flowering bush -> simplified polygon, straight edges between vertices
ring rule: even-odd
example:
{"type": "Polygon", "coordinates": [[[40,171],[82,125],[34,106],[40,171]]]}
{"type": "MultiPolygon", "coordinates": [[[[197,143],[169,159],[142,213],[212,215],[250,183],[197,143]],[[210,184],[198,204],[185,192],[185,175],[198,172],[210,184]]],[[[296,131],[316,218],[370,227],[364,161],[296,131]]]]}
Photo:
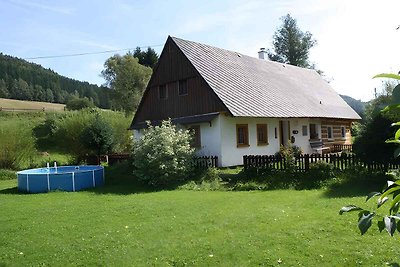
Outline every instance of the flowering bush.
{"type": "Polygon", "coordinates": [[[191,141],[191,136],[188,130],[177,129],[176,126],[172,125],[170,120],[162,122],[161,126],[153,126],[149,125],[139,140],[134,143],[133,148],[133,157],[135,170],[134,173],[140,180],[151,185],[157,186],[170,184],[175,182],[184,180],[192,169],[192,161],[194,150],[190,145],[191,141]]]}

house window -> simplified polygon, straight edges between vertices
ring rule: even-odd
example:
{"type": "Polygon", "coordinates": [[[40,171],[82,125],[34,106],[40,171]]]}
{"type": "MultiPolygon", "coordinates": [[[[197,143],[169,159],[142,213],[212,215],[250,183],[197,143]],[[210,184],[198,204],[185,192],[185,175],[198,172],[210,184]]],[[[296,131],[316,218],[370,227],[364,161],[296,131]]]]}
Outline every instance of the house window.
{"type": "Polygon", "coordinates": [[[333,131],[332,126],[327,126],[327,131],[328,139],[333,139],[333,131]]]}
{"type": "Polygon", "coordinates": [[[167,87],[164,83],[164,85],[160,85],[159,88],[159,99],[167,99],[168,95],[167,91],[167,87]]]}
{"type": "Polygon", "coordinates": [[[310,129],[310,139],[316,139],[320,138],[318,136],[317,125],[315,124],[311,124],[309,125],[310,129]]]}
{"type": "Polygon", "coordinates": [[[303,136],[307,136],[308,134],[308,126],[307,125],[303,125],[302,128],[302,134],[303,136]]]}
{"type": "Polygon", "coordinates": [[[248,125],[246,124],[238,124],[236,125],[237,143],[237,147],[242,147],[249,146],[248,131],[248,125]]]}
{"type": "Polygon", "coordinates": [[[274,130],[274,136],[276,140],[278,137],[277,131],[277,127],[275,127],[274,130]]]}
{"type": "Polygon", "coordinates": [[[257,145],[268,145],[268,135],[267,124],[257,124],[257,145]]]}
{"type": "Polygon", "coordinates": [[[341,126],[341,137],[344,138],[346,137],[346,131],[345,126],[341,126]]]}
{"type": "Polygon", "coordinates": [[[188,94],[187,84],[187,80],[180,80],[178,83],[178,92],[179,96],[183,96],[188,94]]]}
{"type": "Polygon", "coordinates": [[[201,143],[200,126],[198,125],[194,125],[189,128],[189,132],[190,131],[192,135],[192,139],[191,146],[195,148],[201,148],[201,143]]]}

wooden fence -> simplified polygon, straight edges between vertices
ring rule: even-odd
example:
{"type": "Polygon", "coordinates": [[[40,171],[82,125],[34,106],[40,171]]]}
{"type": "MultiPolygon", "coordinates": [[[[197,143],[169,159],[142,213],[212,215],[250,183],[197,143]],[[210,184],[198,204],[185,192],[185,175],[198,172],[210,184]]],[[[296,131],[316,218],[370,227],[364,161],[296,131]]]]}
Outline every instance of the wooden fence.
{"type": "MultiPolygon", "coordinates": [[[[354,154],[344,154],[344,153],[340,155],[338,154],[327,154],[323,155],[315,154],[310,155],[308,154],[301,155],[294,158],[295,164],[294,164],[297,171],[307,171],[310,169],[310,165],[319,161],[324,161],[333,165],[335,169],[343,170],[350,167],[357,166],[361,166],[366,168],[371,171],[373,170],[386,171],[390,169],[396,169],[400,168],[400,160],[394,160],[389,162],[383,163],[378,163],[374,162],[370,163],[366,163],[361,160],[354,154]]],[[[245,155],[243,158],[244,169],[254,168],[277,169],[286,169],[288,166],[286,159],[279,155],[245,155]]]]}
{"type": "Polygon", "coordinates": [[[218,167],[218,157],[216,156],[203,156],[201,157],[194,157],[193,160],[193,164],[195,168],[214,168],[218,167]]]}

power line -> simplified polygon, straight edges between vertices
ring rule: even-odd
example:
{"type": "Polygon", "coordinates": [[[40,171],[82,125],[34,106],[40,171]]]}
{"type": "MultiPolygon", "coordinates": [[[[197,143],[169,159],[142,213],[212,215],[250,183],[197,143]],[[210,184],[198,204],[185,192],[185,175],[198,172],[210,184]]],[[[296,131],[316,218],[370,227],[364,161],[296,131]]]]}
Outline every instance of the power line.
{"type": "MultiPolygon", "coordinates": [[[[24,58],[25,60],[42,59],[56,58],[71,57],[82,56],[98,54],[111,53],[119,52],[123,51],[132,50],[136,49],[136,47],[134,48],[128,48],[113,50],[109,50],[94,52],[90,52],[71,54],[58,55],[44,56],[40,56],[34,57],[24,58]]],[[[158,47],[164,45],[162,44],[158,44],[156,45],[152,45],[139,47],[139,48],[158,47]]]]}

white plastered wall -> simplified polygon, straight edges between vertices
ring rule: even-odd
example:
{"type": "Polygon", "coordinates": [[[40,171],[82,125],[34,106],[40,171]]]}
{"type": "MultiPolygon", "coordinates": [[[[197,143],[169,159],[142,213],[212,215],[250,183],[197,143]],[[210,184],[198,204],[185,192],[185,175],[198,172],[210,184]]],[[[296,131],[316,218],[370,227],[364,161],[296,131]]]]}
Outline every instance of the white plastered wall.
{"type": "Polygon", "coordinates": [[[303,153],[305,154],[309,154],[314,153],[314,152],[310,145],[310,129],[309,124],[311,123],[316,124],[319,137],[320,139],[321,137],[321,124],[320,120],[316,119],[301,118],[297,119],[296,118],[288,120],[290,121],[290,135],[294,137],[296,141],[292,144],[301,148],[303,153]],[[302,126],[307,126],[307,135],[303,136],[302,126]]]}
{"type": "Polygon", "coordinates": [[[210,122],[199,123],[189,124],[186,126],[190,127],[194,125],[199,125],[200,127],[201,148],[196,150],[196,155],[201,156],[218,156],[218,161],[220,166],[221,150],[221,133],[220,116],[218,116],[210,122]]]}
{"type": "Polygon", "coordinates": [[[267,118],[231,117],[222,115],[220,116],[222,133],[221,146],[221,157],[218,158],[222,166],[226,166],[243,165],[243,155],[269,155],[274,154],[278,151],[280,146],[279,135],[279,119],[267,118]],[[249,147],[237,147],[236,124],[248,124],[249,147]],[[257,124],[267,124],[268,130],[268,145],[258,146],[257,143],[257,124]],[[277,138],[275,138],[275,127],[277,127],[277,138]]]}

